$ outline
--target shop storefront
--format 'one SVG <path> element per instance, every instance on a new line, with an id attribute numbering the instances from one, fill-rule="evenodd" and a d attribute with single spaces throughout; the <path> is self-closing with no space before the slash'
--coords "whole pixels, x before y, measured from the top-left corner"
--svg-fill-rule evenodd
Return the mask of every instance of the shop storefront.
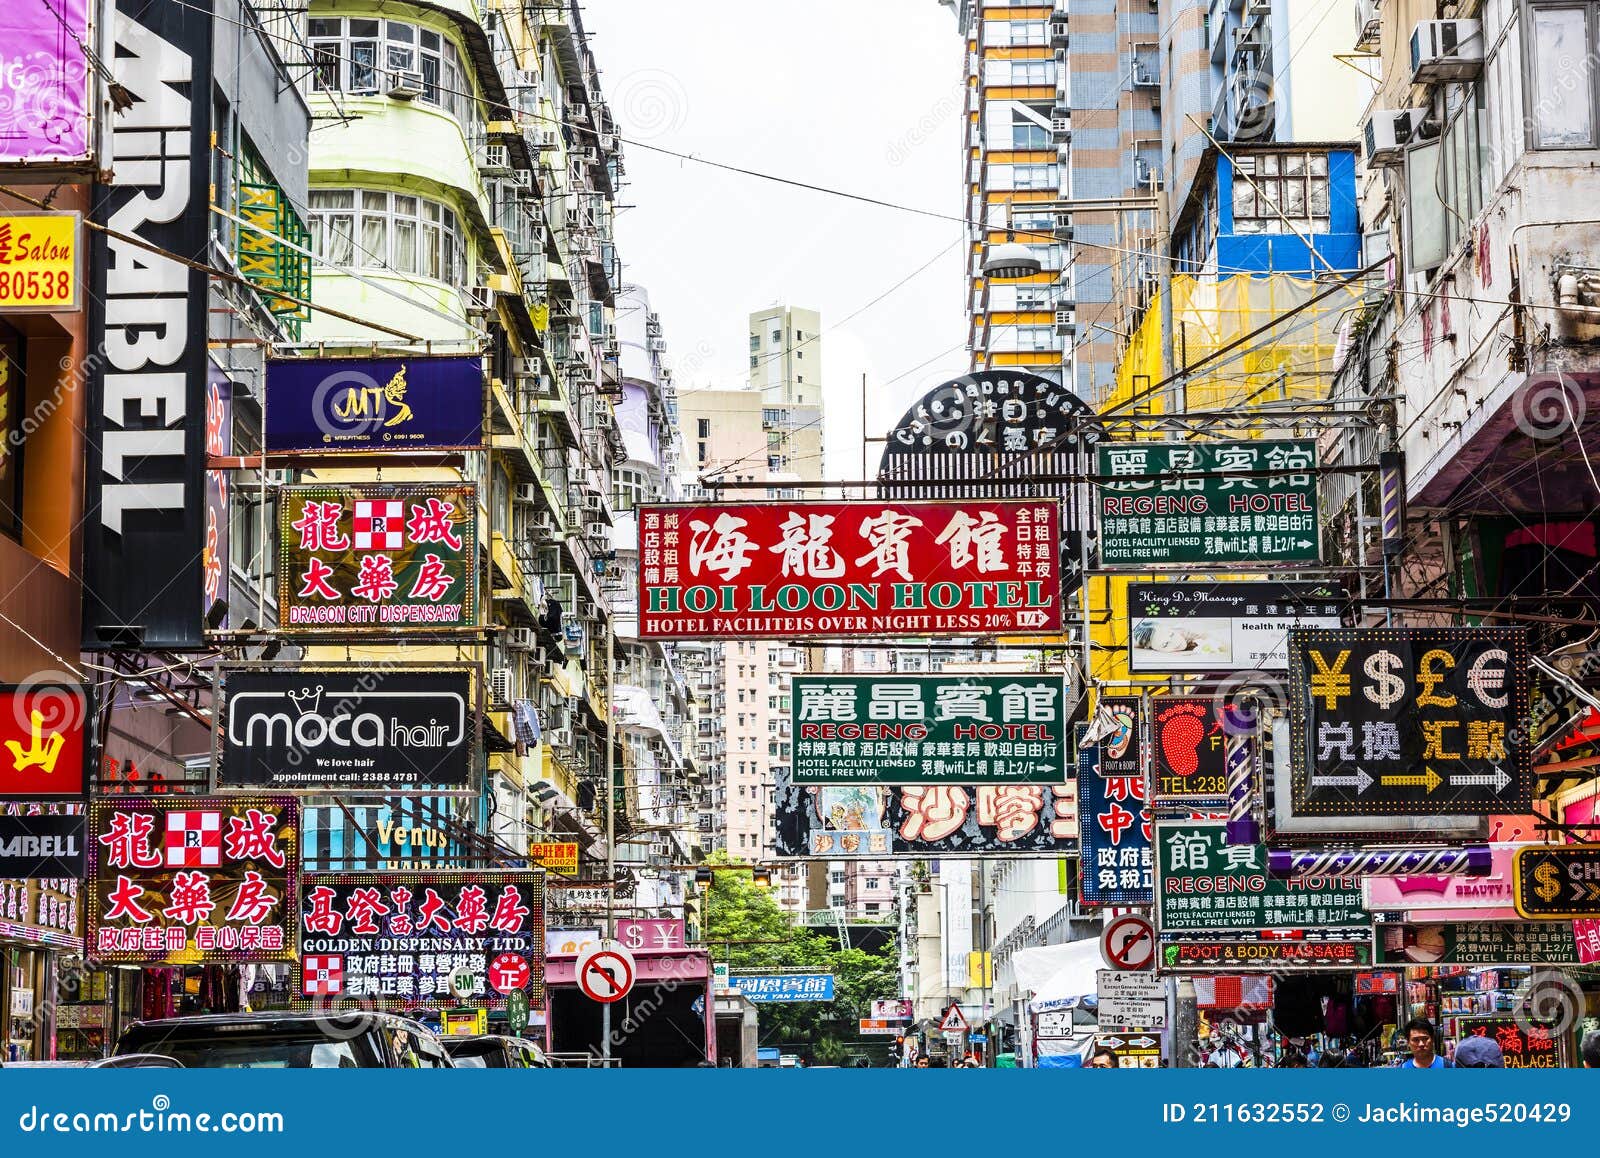
<path id="1" fill-rule="evenodd" d="M 80 899 L 81 885 L 76 879 L 0 880 L 0 985 L 0 1048 L 6 1061 L 51 1060 L 57 1056 L 56 1019 L 58 976 L 63 961 L 78 961 L 83 951 Z"/>

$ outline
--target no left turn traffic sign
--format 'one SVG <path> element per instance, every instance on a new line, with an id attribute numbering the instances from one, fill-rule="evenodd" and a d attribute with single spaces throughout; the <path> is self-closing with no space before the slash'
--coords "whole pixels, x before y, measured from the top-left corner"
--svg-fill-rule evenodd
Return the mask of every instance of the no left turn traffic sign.
<path id="1" fill-rule="evenodd" d="M 1140 971 L 1153 968 L 1156 962 L 1155 936 L 1153 926 L 1146 918 L 1135 915 L 1117 917 L 1107 925 L 1101 939 L 1102 956 L 1108 967 L 1115 970 Z"/>
<path id="2" fill-rule="evenodd" d="M 576 976 L 580 990 L 591 999 L 604 1005 L 621 1000 L 632 988 L 635 977 L 635 962 L 630 952 L 617 941 L 601 941 L 583 954 L 577 963 Z"/>

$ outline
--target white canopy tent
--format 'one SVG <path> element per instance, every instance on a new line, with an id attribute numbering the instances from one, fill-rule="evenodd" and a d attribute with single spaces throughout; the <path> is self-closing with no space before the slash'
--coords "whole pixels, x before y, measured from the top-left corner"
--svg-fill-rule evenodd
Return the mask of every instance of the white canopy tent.
<path id="1" fill-rule="evenodd" d="M 1029 1010 L 1035 1013 L 1074 1008 L 1086 1002 L 1093 1005 L 1097 990 L 1097 971 L 1104 967 L 1098 937 L 1064 944 L 1022 949 L 1013 954 L 1012 963 L 1019 986 L 1029 989 L 1033 995 L 1028 1004 Z"/>

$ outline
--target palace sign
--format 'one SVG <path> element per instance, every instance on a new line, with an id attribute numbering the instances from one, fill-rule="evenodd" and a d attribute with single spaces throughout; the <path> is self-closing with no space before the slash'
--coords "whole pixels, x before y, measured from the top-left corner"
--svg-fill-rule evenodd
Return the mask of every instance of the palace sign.
<path id="1" fill-rule="evenodd" d="M 947 502 L 815 502 L 650 506 L 640 508 L 640 635 L 656 639 L 951 636 L 1053 632 L 1061 629 L 1058 508 L 1054 500 Z"/>

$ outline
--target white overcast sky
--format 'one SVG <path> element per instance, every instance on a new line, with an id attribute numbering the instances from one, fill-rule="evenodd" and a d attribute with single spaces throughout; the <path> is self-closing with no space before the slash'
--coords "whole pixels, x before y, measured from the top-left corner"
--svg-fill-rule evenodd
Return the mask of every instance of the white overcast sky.
<path id="1" fill-rule="evenodd" d="M 961 214 L 961 44 L 951 11 L 931 0 L 592 0 L 583 7 L 604 90 L 625 139 L 951 215 Z M 747 314 L 782 302 L 822 311 L 828 478 L 855 478 L 861 474 L 861 375 L 867 373 L 871 433 L 880 437 L 913 398 L 965 369 L 961 224 L 867 205 L 719 170 L 624 144 L 627 178 L 617 230 L 625 277 L 646 287 L 661 318 L 678 389 L 743 387 L 748 374 Z M 840 326 L 840 321 L 931 260 L 927 268 L 872 308 Z M 873 474 L 880 447 L 868 454 Z"/>

